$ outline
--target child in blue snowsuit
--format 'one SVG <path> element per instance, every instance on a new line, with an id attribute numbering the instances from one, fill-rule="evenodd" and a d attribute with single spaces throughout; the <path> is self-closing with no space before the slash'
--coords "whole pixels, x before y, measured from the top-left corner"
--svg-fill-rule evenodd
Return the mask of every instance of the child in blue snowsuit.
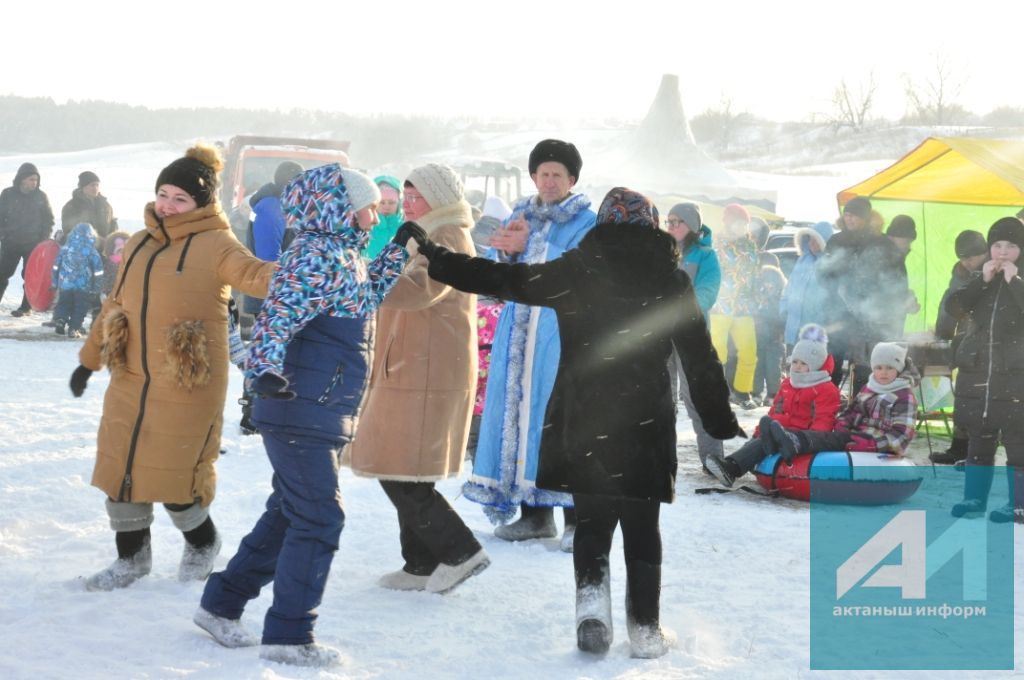
<path id="1" fill-rule="evenodd" d="M 400 275 L 409 255 L 403 247 L 390 243 L 370 263 L 359 257 L 376 222 L 376 205 L 380 195 L 375 183 L 363 174 L 332 164 L 304 172 L 285 186 L 284 205 L 288 223 L 298 234 L 284 254 L 255 324 L 246 367 L 251 386 L 258 396 L 252 412 L 273 468 L 272 491 L 263 514 L 226 567 L 210 576 L 194 621 L 227 647 L 254 645 L 258 641 L 241 626 L 240 618 L 246 604 L 273 580 L 275 597 L 264 621 L 261 658 L 307 666 L 329 666 L 340 660 L 337 650 L 314 643 L 313 627 L 344 520 L 337 475 L 342 448 L 351 440 L 367 380 L 377 307 Z"/>
<path id="2" fill-rule="evenodd" d="M 55 333 L 73 338 L 84 336 L 83 322 L 86 316 L 97 305 L 100 285 L 104 271 L 103 261 L 96 247 L 97 234 L 89 223 L 77 223 L 61 248 L 52 270 L 52 287 L 58 290 L 58 300 L 54 313 Z"/>

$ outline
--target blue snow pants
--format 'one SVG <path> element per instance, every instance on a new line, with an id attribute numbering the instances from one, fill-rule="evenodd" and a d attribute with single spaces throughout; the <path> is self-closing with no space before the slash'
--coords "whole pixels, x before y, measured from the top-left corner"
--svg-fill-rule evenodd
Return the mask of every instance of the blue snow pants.
<path id="1" fill-rule="evenodd" d="M 272 492 L 266 503 L 266 509 L 251 532 L 243 538 L 237 552 L 225 569 L 209 576 L 200 605 L 215 615 L 231 619 L 239 619 L 248 601 L 257 597 L 262 587 L 273 580 L 273 602 L 265 617 L 262 644 L 300 645 L 314 642 L 313 630 L 332 562 L 344 523 L 344 514 L 338 482 L 338 471 L 343 443 L 300 435 L 260 424 L 260 432 L 273 469 Z"/>

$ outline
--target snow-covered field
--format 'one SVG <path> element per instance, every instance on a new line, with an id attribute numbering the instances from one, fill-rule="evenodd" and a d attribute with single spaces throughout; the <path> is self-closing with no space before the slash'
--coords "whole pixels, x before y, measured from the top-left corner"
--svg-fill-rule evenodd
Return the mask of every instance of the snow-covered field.
<path id="1" fill-rule="evenodd" d="M 123 592 L 86 593 L 80 579 L 112 561 L 115 550 L 103 507 L 103 494 L 89 485 L 96 429 L 108 375 L 96 373 L 82 399 L 74 399 L 66 386 L 81 342 L 57 338 L 37 314 L 20 320 L 8 315 L 21 298 L 20 279 L 14 278 L 0 305 L 0 595 L 0 677 L 7 678 L 485 678 L 904 678 L 911 674 L 891 672 L 813 672 L 809 670 L 808 505 L 746 494 L 695 496 L 693 489 L 711 484 L 699 469 L 692 432 L 684 418 L 678 423 L 680 467 L 677 502 L 662 509 L 664 551 L 662 621 L 678 634 L 678 645 L 660 660 L 631 660 L 625 638 L 624 569 L 617 537 L 612 560 L 615 643 L 605 659 L 588 658 L 575 650 L 572 561 L 553 540 L 511 544 L 495 539 L 480 507 L 458 496 L 461 479 L 439 485 L 491 554 L 491 567 L 446 596 L 385 591 L 374 585 L 378 576 L 401 565 L 396 514 L 377 483 L 342 472 L 347 519 L 316 629 L 320 639 L 345 651 L 347 664 L 331 672 L 297 669 L 259 661 L 256 649 L 224 650 L 190 622 L 201 593 L 201 584 L 182 585 L 174 579 L 183 539 L 159 510 L 153 531 L 154 572 Z M 152 177 L 180 148 L 145 146 L 31 157 L 0 157 L 0 178 L 11 177 L 22 160 L 37 161 L 57 211 L 81 169 L 96 170 L 124 225 L 129 227 L 152 192 Z M 262 511 L 271 473 L 259 439 L 238 434 L 240 374 L 234 373 L 230 387 L 214 519 L 225 538 L 220 568 Z M 270 589 L 250 606 L 242 621 L 257 632 L 270 599 Z M 1012 672 L 928 673 L 937 678 L 1011 678 Z M 739 414 L 748 433 L 764 409 Z M 1017 606 L 1015 641 L 1023 643 L 1024 616 Z M 911 454 L 921 463 L 927 453 L 921 438 Z M 801 196 L 790 176 L 786 183 L 797 205 Z M 1015 534 L 1019 574 L 1023 533 Z M 847 179 L 832 175 L 832 195 Z M 816 179 L 815 194 L 830 182 Z"/>

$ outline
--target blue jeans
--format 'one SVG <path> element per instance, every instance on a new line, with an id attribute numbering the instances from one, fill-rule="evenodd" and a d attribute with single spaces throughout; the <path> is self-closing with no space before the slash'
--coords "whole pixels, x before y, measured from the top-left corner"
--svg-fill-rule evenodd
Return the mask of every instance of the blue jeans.
<path id="1" fill-rule="evenodd" d="M 262 644 L 306 644 L 314 641 L 313 630 L 334 555 L 344 523 L 344 514 L 338 482 L 338 472 L 342 442 L 319 439 L 261 425 L 260 430 L 273 469 L 272 492 L 266 503 L 266 509 L 251 532 L 243 538 L 237 552 L 224 571 L 211 574 L 204 591 L 200 606 L 215 615 L 231 619 L 239 619 L 247 602 L 257 597 L 263 585 L 274 582 L 273 602 L 265 617 Z"/>

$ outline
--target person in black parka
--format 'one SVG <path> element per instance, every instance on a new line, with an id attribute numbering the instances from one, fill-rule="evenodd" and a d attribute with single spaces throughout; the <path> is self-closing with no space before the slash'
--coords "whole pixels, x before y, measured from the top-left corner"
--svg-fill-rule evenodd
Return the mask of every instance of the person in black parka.
<path id="1" fill-rule="evenodd" d="M 26 162 L 19 167 L 12 185 L 0 192 L 0 300 L 2 298 L 10 278 L 17 269 L 19 262 L 23 264 L 22 273 L 23 279 L 30 254 L 37 245 L 48 238 L 54 223 L 54 216 L 47 196 L 40 188 L 40 175 L 35 165 Z M 32 309 L 24 293 L 20 305 L 10 314 L 20 317 L 30 313 Z"/>
<path id="2" fill-rule="evenodd" d="M 609 556 L 615 526 L 621 523 L 627 575 L 627 622 L 633 656 L 650 658 L 664 654 L 669 643 L 659 623 L 661 540 L 658 523 L 660 503 L 673 501 L 677 463 L 675 413 L 666 365 L 673 348 L 678 352 L 697 410 L 709 435 L 721 440 L 743 434 L 728 403 L 729 390 L 688 275 L 677 268 L 680 253 L 673 237 L 658 228 L 657 211 L 646 196 L 618 187 L 604 198 L 595 226 L 575 248 L 554 261 L 538 264 L 505 264 L 454 253 L 432 243 L 414 223 L 405 224 L 430 262 L 429 276 L 461 290 L 554 309 L 559 323 L 561 356 L 543 430 L 537 485 L 545 489 L 572 493 L 579 518 L 574 543 L 578 648 L 602 654 L 611 644 Z"/>
<path id="3" fill-rule="evenodd" d="M 965 472 L 964 500 L 953 507 L 952 514 L 957 517 L 976 517 L 984 514 L 993 478 L 993 464 L 997 447 L 1001 442 L 1006 451 L 1009 504 L 988 513 L 991 521 L 1024 523 L 1024 424 L 1020 419 L 1021 403 L 1024 398 L 1024 283 L 1019 274 L 1020 257 L 1024 244 L 1024 223 L 1014 217 L 1006 217 L 994 222 L 987 235 L 991 258 L 965 287 L 952 293 L 946 302 L 947 311 L 955 318 L 969 317 L 969 330 L 955 350 L 954 365 L 959 369 L 955 389 L 954 422 L 968 431 L 968 449 Z"/>

